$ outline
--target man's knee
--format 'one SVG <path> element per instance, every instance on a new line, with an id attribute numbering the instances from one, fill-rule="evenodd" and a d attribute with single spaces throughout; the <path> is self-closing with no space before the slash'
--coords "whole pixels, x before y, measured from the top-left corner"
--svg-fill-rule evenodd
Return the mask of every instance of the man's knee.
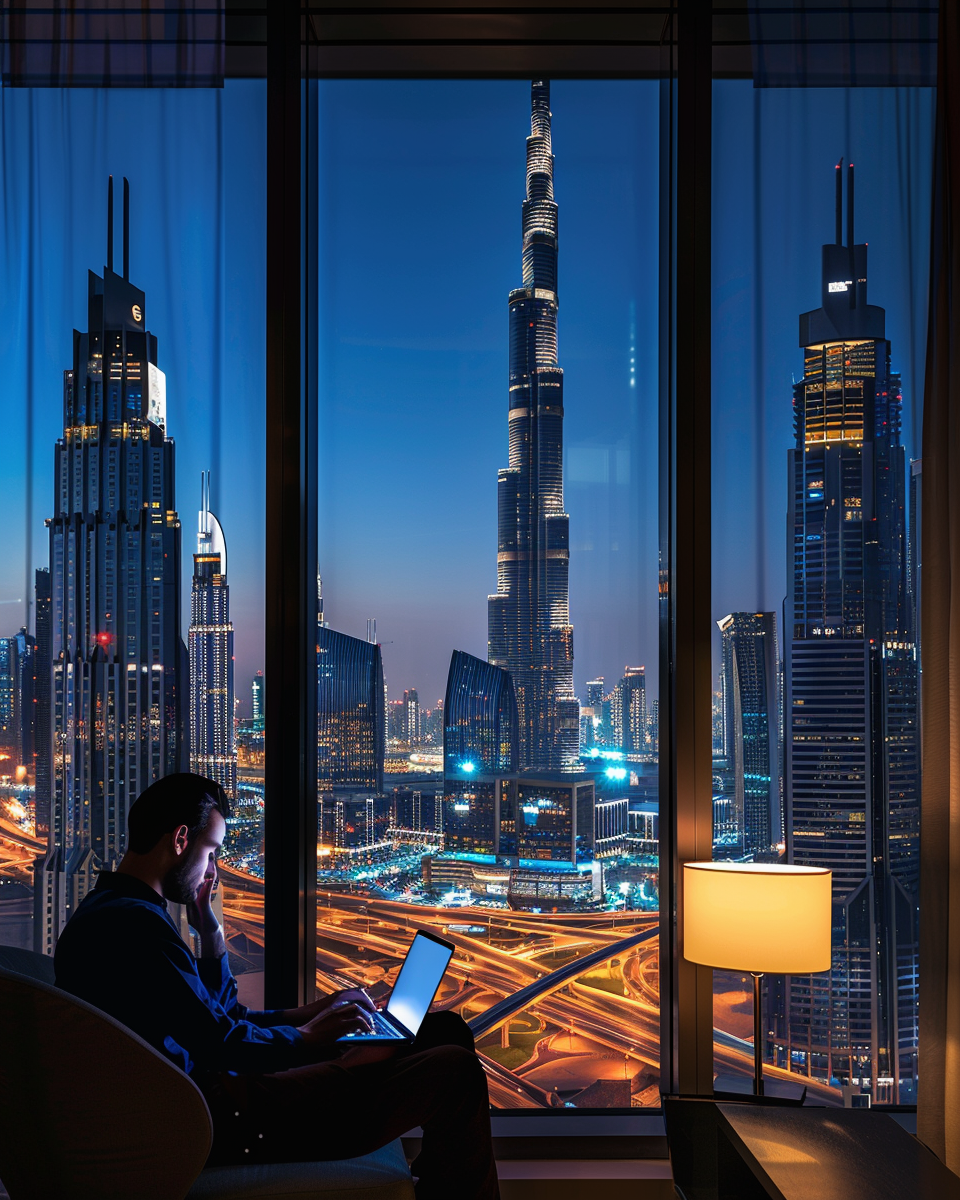
<path id="1" fill-rule="evenodd" d="M 486 1091 L 486 1076 L 481 1063 L 475 1052 L 464 1047 L 456 1045 L 444 1045 L 433 1048 L 427 1052 L 438 1074 L 457 1091 L 478 1090 Z"/>
<path id="2" fill-rule="evenodd" d="M 425 1046 L 440 1046 L 444 1045 L 459 1046 L 471 1051 L 475 1049 L 474 1037 L 467 1023 L 459 1014 L 452 1010 L 430 1013 L 425 1016 L 417 1041 Z"/>

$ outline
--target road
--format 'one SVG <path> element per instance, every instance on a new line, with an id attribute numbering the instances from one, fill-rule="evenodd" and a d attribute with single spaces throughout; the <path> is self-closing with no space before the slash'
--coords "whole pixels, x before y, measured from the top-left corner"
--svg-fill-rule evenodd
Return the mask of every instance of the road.
<path id="1" fill-rule="evenodd" d="M 508 1012 L 479 1038 L 479 1051 L 487 1071 L 492 1104 L 508 1108 L 550 1107 L 577 1100 L 568 1085 L 571 1078 L 628 1078 L 650 1103 L 655 1103 L 660 1051 L 658 913 L 527 913 L 475 907 L 454 909 L 319 890 L 317 928 L 317 984 L 322 992 L 357 983 L 385 995 L 416 928 L 432 929 L 454 943 L 457 950 L 437 1000 L 440 1007 L 457 1009 L 470 1020 L 528 988 L 531 996 L 527 1010 Z M 221 869 L 225 933 L 249 963 L 261 954 L 264 940 L 263 881 L 223 863 Z M 0 817 L 0 877 L 32 883 L 32 864 L 44 843 Z M 715 1030 L 715 1066 L 719 1072 L 753 1078 L 752 1044 Z M 766 1066 L 765 1076 L 800 1081 L 823 1103 L 840 1104 L 839 1092 L 815 1080 Z M 557 971 L 580 959 L 598 960 L 581 976 L 559 979 Z M 625 948 L 624 941 L 651 933 L 655 936 Z"/>

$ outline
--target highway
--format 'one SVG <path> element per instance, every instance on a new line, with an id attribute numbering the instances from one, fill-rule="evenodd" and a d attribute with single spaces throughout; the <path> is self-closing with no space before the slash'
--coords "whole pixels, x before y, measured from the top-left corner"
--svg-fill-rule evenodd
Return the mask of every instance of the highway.
<path id="1" fill-rule="evenodd" d="M 415 929 L 432 930 L 454 943 L 457 950 L 437 999 L 438 1007 L 455 1009 L 478 1026 L 478 1049 L 487 1071 L 492 1104 L 504 1108 L 552 1107 L 576 1101 L 576 1093 L 597 1080 L 629 1079 L 637 1100 L 656 1105 L 660 1054 L 658 913 L 531 913 L 476 907 L 454 909 L 323 890 L 318 892 L 317 941 L 317 986 L 322 992 L 360 983 L 380 997 L 387 993 Z M 257 966 L 264 942 L 263 881 L 221 862 L 223 915 L 228 944 L 251 966 Z M 0 816 L 0 877 L 32 884 L 32 862 L 45 844 Z M 721 1073 L 753 1078 L 752 1044 L 715 1029 L 715 1066 Z M 820 1102 L 839 1105 L 841 1095 L 821 1082 L 768 1066 L 764 1076 L 805 1083 Z M 512 998 L 522 990 L 527 1001 L 520 1009 Z"/>

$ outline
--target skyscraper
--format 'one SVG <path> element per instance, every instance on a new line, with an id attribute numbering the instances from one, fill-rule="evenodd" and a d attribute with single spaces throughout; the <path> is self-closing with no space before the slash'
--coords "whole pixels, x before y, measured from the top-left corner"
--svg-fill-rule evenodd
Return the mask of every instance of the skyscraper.
<path id="1" fill-rule="evenodd" d="M 230 619 L 226 543 L 221 526 L 209 507 L 209 472 L 202 481 L 202 497 L 191 594 L 191 622 L 188 633 L 190 672 L 190 770 L 219 783 L 231 799 L 235 798 L 237 782 L 237 757 L 234 722 L 234 631 Z"/>
<path id="2" fill-rule="evenodd" d="M 251 694 L 252 718 L 254 729 L 263 731 L 265 718 L 264 703 L 264 677 L 262 671 L 257 671 L 251 683 Z"/>
<path id="3" fill-rule="evenodd" d="M 779 704 L 780 676 L 775 614 L 735 612 L 718 621 L 722 636 L 723 702 L 726 708 L 722 725 L 724 739 L 723 756 L 732 772 L 737 825 L 741 833 L 744 854 L 766 853 L 781 837 Z"/>
<path id="4" fill-rule="evenodd" d="M 454 790 L 460 781 L 482 774 L 512 773 L 517 770 L 519 733 L 516 698 L 511 675 L 505 670 L 491 665 L 463 651 L 453 651 L 451 658 L 444 704 L 444 766 L 445 790 Z"/>
<path id="5" fill-rule="evenodd" d="M 51 576 L 48 568 L 38 568 L 35 574 L 35 599 L 36 668 L 35 675 L 36 719 L 35 724 L 36 759 L 35 813 L 37 837 L 46 837 L 49 831 L 52 778 L 51 684 L 52 676 Z"/>
<path id="6" fill-rule="evenodd" d="M 611 701 L 612 735 L 613 744 L 626 753 L 633 755 L 646 752 L 647 720 L 645 668 L 626 666 L 624 675 L 614 690 Z"/>
<path id="7" fill-rule="evenodd" d="M 532 82 L 531 134 L 527 139 L 526 197 L 522 207 L 523 286 L 509 293 L 509 465 L 498 474 L 498 591 L 488 599 L 488 659 L 491 664 L 509 670 L 513 678 L 519 715 L 521 770 L 575 770 L 579 751 L 579 706 L 573 691 L 573 631 L 569 619 L 568 580 L 569 558 L 569 519 L 563 509 L 562 433 L 563 419 L 563 373 L 557 362 L 557 205 L 554 200 L 549 82 Z"/>
<path id="8" fill-rule="evenodd" d="M 417 689 L 409 689 L 404 691 L 403 702 L 403 738 L 410 747 L 420 745 L 422 732 L 421 725 L 421 714 Z"/>
<path id="9" fill-rule="evenodd" d="M 379 644 L 336 632 L 325 624 L 317 627 L 318 726 L 318 788 L 321 793 L 344 788 L 360 788 L 376 794 L 382 793 L 385 746 L 384 691 L 381 651 Z"/>
<path id="10" fill-rule="evenodd" d="M 0 775 L 18 775 L 33 782 L 35 771 L 35 709 L 34 698 L 36 655 L 36 641 L 23 627 L 16 635 L 0 639 L 0 752 L 6 756 L 0 764 Z"/>
<path id="11" fill-rule="evenodd" d="M 786 825 L 788 859 L 833 868 L 834 906 L 833 968 L 828 975 L 787 978 L 784 1051 L 816 1075 L 844 1083 L 864 1081 L 881 1102 L 915 1099 L 917 1016 L 917 905 L 920 787 L 917 718 L 917 657 L 908 583 L 900 377 L 891 370 L 884 309 L 867 304 L 867 245 L 854 243 L 853 167 L 848 168 L 846 245 L 842 239 L 842 167 L 837 167 L 836 241 L 822 248 L 822 307 L 799 318 L 805 377 L 794 388 L 795 444 L 789 456 L 787 641 L 785 649 Z"/>
<path id="12" fill-rule="evenodd" d="M 123 276 L 113 271 L 113 198 L 110 180 L 107 262 L 102 278 L 89 271 L 87 332 L 73 331 L 73 365 L 64 374 L 64 431 L 55 448 L 53 517 L 49 521 L 52 625 L 54 777 L 48 855 L 37 873 L 37 937 L 41 948 L 50 953 L 61 926 L 93 882 L 98 867 L 115 863 L 124 850 L 127 814 L 132 801 L 152 782 L 187 765 L 185 724 L 188 665 L 181 633 L 181 533 L 175 506 L 174 442 L 166 435 L 165 378 L 157 365 L 157 338 L 146 329 L 145 294 L 129 281 L 128 188 L 124 180 Z"/>

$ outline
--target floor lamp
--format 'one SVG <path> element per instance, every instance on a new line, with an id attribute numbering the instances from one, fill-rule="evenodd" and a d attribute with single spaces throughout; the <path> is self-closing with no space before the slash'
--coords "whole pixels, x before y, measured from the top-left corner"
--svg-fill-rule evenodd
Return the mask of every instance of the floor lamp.
<path id="1" fill-rule="evenodd" d="M 683 955 L 689 961 L 719 969 L 750 972 L 754 979 L 754 1095 L 764 1095 L 762 1070 L 763 1060 L 762 1015 L 760 982 L 764 974 L 808 974 L 829 970 L 831 963 L 831 870 L 793 865 L 725 862 L 690 862 L 683 864 Z"/>

